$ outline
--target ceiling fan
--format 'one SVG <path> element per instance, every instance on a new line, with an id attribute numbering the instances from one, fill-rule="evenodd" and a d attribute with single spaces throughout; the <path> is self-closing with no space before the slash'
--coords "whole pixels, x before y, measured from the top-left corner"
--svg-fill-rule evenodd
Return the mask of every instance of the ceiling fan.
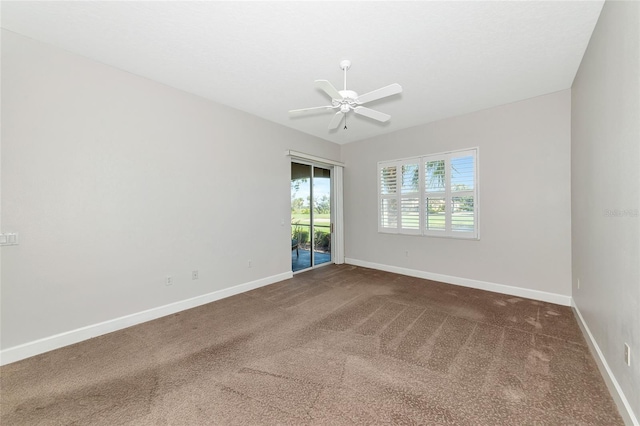
<path id="1" fill-rule="evenodd" d="M 315 87 L 324 91 L 332 98 L 331 105 L 293 110 L 288 111 L 290 115 L 296 115 L 329 110 L 338 110 L 330 121 L 328 129 L 336 129 L 349 111 L 381 122 L 385 122 L 389 120 L 391 116 L 387 114 L 362 106 L 362 104 L 400 93 L 402 92 L 402 88 L 399 84 L 395 83 L 367 93 L 359 96 L 355 91 L 347 90 L 346 78 L 347 72 L 351 65 L 351 60 L 341 60 L 340 67 L 344 72 L 344 90 L 338 91 L 328 80 L 314 80 Z"/>

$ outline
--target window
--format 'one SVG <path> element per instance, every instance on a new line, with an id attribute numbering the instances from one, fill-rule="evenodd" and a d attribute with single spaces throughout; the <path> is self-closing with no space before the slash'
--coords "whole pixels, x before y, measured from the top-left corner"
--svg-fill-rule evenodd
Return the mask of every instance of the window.
<path id="1" fill-rule="evenodd" d="M 468 150 L 429 155 L 401 160 L 387 161 L 378 163 L 379 220 L 378 224 L 379 232 L 478 239 L 477 148 Z"/>

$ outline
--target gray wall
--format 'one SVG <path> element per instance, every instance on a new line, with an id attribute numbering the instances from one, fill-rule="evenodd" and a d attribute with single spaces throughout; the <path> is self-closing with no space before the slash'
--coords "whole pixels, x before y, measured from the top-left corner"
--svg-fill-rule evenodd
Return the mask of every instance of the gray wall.
<path id="1" fill-rule="evenodd" d="M 343 146 L 342 152 L 345 163 L 345 256 L 350 259 L 557 294 L 571 296 L 570 244 L 570 92 L 566 90 L 552 94 L 444 120 Z M 376 162 L 466 148 L 479 147 L 480 241 L 377 233 L 377 205 Z"/>
<path id="2" fill-rule="evenodd" d="M 2 232 L 20 232 L 20 245 L 2 248 L 2 349 L 244 283 L 290 271 L 290 171 L 286 148 L 334 159 L 340 158 L 340 147 L 226 107 L 77 56 L 3 30 L 2 41 Z M 173 286 L 163 284 L 166 275 L 174 276 Z M 199 269 L 199 280 L 191 281 L 191 270 Z"/>
<path id="3" fill-rule="evenodd" d="M 640 218 L 637 213 L 640 208 L 640 11 L 640 2 L 607 1 L 604 7 L 572 87 L 572 215 L 573 295 L 575 303 L 636 415 L 640 416 Z M 623 363 L 623 342 L 630 343 L 632 351 L 632 367 Z"/>

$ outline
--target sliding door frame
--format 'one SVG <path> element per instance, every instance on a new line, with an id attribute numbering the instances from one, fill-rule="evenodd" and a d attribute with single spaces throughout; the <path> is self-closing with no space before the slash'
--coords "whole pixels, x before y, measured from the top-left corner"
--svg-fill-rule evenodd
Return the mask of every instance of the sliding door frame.
<path id="1" fill-rule="evenodd" d="M 291 158 L 290 164 L 296 163 L 310 167 L 309 200 L 310 219 L 309 230 L 310 252 L 310 266 L 306 268 L 293 272 L 294 274 L 329 265 L 334 263 L 333 245 L 330 252 L 331 257 L 330 261 L 316 264 L 315 259 L 315 245 L 314 198 L 314 170 L 316 167 L 329 170 L 330 188 L 330 239 L 333 243 L 335 225 L 334 224 L 335 211 L 334 210 L 334 166 L 324 163 L 320 163 L 298 158 Z"/>
<path id="2" fill-rule="evenodd" d="M 309 194 L 313 201 L 313 168 L 318 167 L 330 170 L 330 180 L 331 184 L 330 188 L 331 216 L 330 224 L 331 246 L 331 261 L 315 265 L 315 261 L 313 251 L 313 247 L 315 236 L 310 235 L 312 257 L 311 267 L 302 269 L 293 273 L 300 272 L 332 264 L 339 264 L 344 263 L 344 239 L 343 220 L 342 179 L 344 163 L 290 150 L 285 152 L 286 156 L 290 157 L 289 170 L 289 174 L 291 177 L 291 163 L 305 164 L 311 166 L 311 178 Z M 313 227 L 313 208 L 310 213 L 310 234 Z"/>

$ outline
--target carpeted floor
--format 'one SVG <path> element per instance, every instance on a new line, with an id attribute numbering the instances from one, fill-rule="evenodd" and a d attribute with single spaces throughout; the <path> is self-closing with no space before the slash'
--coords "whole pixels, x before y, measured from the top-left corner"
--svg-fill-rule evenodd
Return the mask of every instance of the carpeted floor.
<path id="1" fill-rule="evenodd" d="M 587 347 L 570 308 L 346 265 L 332 265 L 296 275 L 293 279 L 1 367 L 1 425 L 78 424 L 129 425 L 326 424 L 430 424 L 482 425 L 573 424 L 612 425 L 623 424 Z"/>

